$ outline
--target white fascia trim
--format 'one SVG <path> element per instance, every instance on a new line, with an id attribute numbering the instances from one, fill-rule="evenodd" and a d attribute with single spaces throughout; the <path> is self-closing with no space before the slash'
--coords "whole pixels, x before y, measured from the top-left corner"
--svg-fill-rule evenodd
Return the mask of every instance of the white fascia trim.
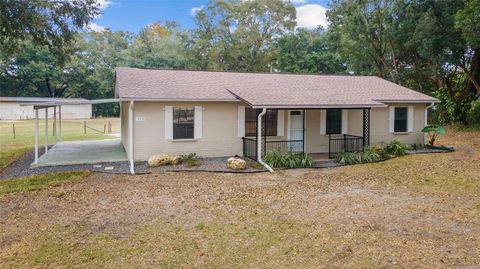
<path id="1" fill-rule="evenodd" d="M 374 101 L 376 101 L 381 102 L 386 104 L 391 103 L 440 103 L 440 101 L 438 100 L 433 100 L 435 101 L 429 100 L 379 100 L 375 99 Z"/>
<path id="2" fill-rule="evenodd" d="M 320 105 L 322 106 L 316 105 L 294 105 L 296 106 L 288 105 L 268 105 L 252 106 L 253 109 L 260 109 L 264 108 L 269 109 L 288 109 L 292 110 L 309 109 L 325 109 L 332 108 L 353 109 L 371 108 L 376 107 L 386 107 L 389 105 L 383 104 L 380 104 L 376 105 Z"/>
<path id="3" fill-rule="evenodd" d="M 174 102 L 232 102 L 237 103 L 242 101 L 235 99 L 213 99 L 205 98 L 207 99 L 202 99 L 182 98 L 184 99 L 176 98 L 121 98 L 118 100 L 125 101 L 147 101 Z"/>

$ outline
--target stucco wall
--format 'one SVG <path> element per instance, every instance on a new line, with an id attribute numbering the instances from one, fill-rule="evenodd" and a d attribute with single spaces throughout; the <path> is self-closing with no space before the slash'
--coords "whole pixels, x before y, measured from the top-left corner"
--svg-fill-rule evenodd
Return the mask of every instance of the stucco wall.
<path id="1" fill-rule="evenodd" d="M 134 160 L 145 160 L 153 154 L 159 153 L 172 154 L 185 154 L 194 152 L 201 156 L 210 157 L 242 155 L 242 141 L 238 134 L 238 109 L 239 103 L 206 103 L 148 102 L 136 101 L 134 105 Z M 184 107 L 202 106 L 202 137 L 188 141 L 177 141 L 165 138 L 165 106 Z M 389 108 L 371 108 L 371 145 L 396 139 L 408 144 L 418 143 L 424 143 L 424 134 L 419 130 L 423 129 L 425 104 L 414 104 L 414 113 L 413 132 L 402 134 L 394 134 L 389 132 Z M 312 153 L 328 152 L 328 135 L 320 135 L 320 110 L 306 110 L 305 118 L 306 148 L 307 152 Z M 363 135 L 363 110 L 348 110 L 348 134 Z M 122 102 L 122 140 L 125 147 L 128 152 L 128 102 Z M 283 140 L 287 139 L 289 128 L 288 111 L 285 111 L 284 128 L 284 136 L 272 137 L 268 138 Z M 395 106 L 406 106 L 409 104 L 395 104 Z"/>
<path id="2" fill-rule="evenodd" d="M 18 103 L 12 102 L 0 102 L 0 120 L 18 120 L 35 119 L 35 112 L 32 106 L 22 106 Z M 86 119 L 92 117 L 92 105 L 88 104 L 89 105 L 62 105 L 62 119 Z M 49 118 L 53 118 L 53 108 L 48 108 Z M 43 109 L 39 111 L 39 118 L 45 118 L 44 110 Z M 58 114 L 58 107 L 57 112 Z"/>
<path id="3" fill-rule="evenodd" d="M 153 154 L 159 153 L 172 154 L 185 154 L 194 152 L 201 156 L 209 157 L 242 155 L 242 140 L 238 136 L 237 125 L 238 103 L 189 103 L 167 102 L 135 102 L 134 107 L 134 160 L 145 160 Z M 164 120 L 165 106 L 182 107 L 187 107 L 202 106 L 202 137 L 189 141 L 177 141 L 169 139 L 165 139 L 165 127 Z M 144 121 L 136 121 L 136 117 L 143 117 Z"/>

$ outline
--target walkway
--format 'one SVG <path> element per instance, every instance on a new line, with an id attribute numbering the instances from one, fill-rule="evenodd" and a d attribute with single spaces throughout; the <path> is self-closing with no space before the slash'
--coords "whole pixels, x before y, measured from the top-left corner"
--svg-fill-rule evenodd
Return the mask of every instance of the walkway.
<path id="1" fill-rule="evenodd" d="M 104 140 L 73 141 L 59 142 L 50 149 L 47 154 L 42 155 L 38 160 L 38 164 L 32 164 L 32 167 L 63 165 L 84 164 L 88 164 L 108 162 L 113 162 L 128 161 L 127 156 L 124 148 L 119 139 L 108 139 Z"/>

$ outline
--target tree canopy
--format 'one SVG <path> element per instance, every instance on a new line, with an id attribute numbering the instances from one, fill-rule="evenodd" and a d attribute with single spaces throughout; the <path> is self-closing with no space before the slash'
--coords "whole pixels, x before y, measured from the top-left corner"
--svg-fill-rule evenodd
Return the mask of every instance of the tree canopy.
<path id="1" fill-rule="evenodd" d="M 114 92 L 114 69 L 119 66 L 260 72 L 271 72 L 374 75 L 439 98 L 443 103 L 436 108 L 436 119 L 443 122 L 454 121 L 466 122 L 468 118 L 478 118 L 470 107 L 480 96 L 480 0 L 455 0 L 449 1 L 421 0 L 333 0 L 327 15 L 330 23 L 327 29 L 319 28 L 311 30 L 296 28 L 296 11 L 290 1 L 276 0 L 213 0 L 195 14 L 195 28 L 183 29 L 175 21 L 157 22 L 145 26 L 139 33 L 106 30 L 101 32 L 84 31 L 85 27 L 99 11 L 94 0 L 63 1 L 46 0 L 24 1 L 5 0 L 0 4 L 1 44 L 5 44 L 0 53 L 0 85 L 2 95 L 31 96 L 54 96 L 96 98 L 111 98 Z M 97 113 L 111 115 L 119 112 L 116 106 L 104 106 Z"/>

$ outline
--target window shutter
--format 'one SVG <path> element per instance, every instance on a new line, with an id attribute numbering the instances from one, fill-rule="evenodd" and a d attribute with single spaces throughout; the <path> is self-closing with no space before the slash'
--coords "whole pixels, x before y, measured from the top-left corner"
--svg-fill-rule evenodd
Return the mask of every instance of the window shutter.
<path id="1" fill-rule="evenodd" d="M 284 110 L 278 110 L 277 113 L 277 136 L 284 136 L 284 121 L 285 117 Z"/>
<path id="2" fill-rule="evenodd" d="M 238 114 L 237 118 L 238 122 L 238 137 L 244 137 L 245 135 L 245 106 L 238 106 Z"/>
<path id="3" fill-rule="evenodd" d="M 165 121 L 165 139 L 173 139 L 173 107 L 171 106 L 165 106 L 165 113 L 164 111 L 165 118 L 164 123 Z"/>
<path id="4" fill-rule="evenodd" d="M 343 134 L 347 134 L 348 132 L 348 110 L 344 109 L 342 109 L 342 114 L 341 125 L 342 123 L 341 129 L 342 127 L 341 133 Z"/>
<path id="5" fill-rule="evenodd" d="M 324 110 L 320 110 L 320 134 L 325 135 L 326 133 L 326 110 L 322 109 Z"/>
<path id="6" fill-rule="evenodd" d="M 389 130 L 392 134 L 394 131 L 394 122 L 395 108 L 394 106 L 390 106 L 389 109 Z"/>
<path id="7" fill-rule="evenodd" d="M 202 107 L 200 106 L 195 106 L 194 119 L 194 138 L 197 139 L 202 138 Z"/>
<path id="8" fill-rule="evenodd" d="M 407 130 L 408 132 L 412 132 L 413 130 L 414 112 L 414 107 L 412 106 L 408 106 L 407 119 Z"/>

